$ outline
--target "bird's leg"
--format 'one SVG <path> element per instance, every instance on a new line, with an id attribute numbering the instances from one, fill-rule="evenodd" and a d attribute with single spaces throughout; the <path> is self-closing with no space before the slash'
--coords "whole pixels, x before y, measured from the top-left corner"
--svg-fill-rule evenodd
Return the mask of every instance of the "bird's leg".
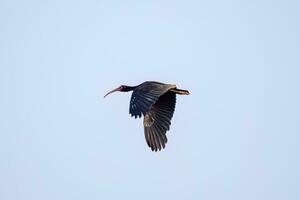
<path id="1" fill-rule="evenodd" d="M 177 94 L 184 95 L 188 95 L 191 93 L 187 90 L 184 90 L 176 88 L 172 89 L 171 90 L 171 91 Z"/>

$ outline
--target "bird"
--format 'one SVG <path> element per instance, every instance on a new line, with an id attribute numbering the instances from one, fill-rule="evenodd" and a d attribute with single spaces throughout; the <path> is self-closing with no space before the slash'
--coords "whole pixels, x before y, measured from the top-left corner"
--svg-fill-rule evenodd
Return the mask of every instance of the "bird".
<path id="1" fill-rule="evenodd" d="M 122 85 L 112 90 L 105 95 L 104 98 L 110 94 L 118 91 L 121 92 L 127 92 L 132 91 L 129 109 L 129 113 L 132 117 L 139 118 L 144 117 L 143 123 L 144 129 L 144 135 L 148 146 L 151 150 L 156 152 L 161 150 L 165 148 L 167 142 L 167 138 L 166 133 L 170 128 L 172 118 L 175 110 L 176 98 L 176 94 L 183 95 L 188 95 L 191 93 L 187 90 L 178 89 L 175 84 L 167 84 L 155 81 L 146 81 L 136 86 L 132 86 Z"/>

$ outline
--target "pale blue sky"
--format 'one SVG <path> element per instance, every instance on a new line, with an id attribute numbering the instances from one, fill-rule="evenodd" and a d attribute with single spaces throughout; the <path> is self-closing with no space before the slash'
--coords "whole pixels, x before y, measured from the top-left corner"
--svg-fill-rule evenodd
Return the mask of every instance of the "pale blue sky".
<path id="1" fill-rule="evenodd" d="M 131 199 L 254 200 L 300 200 L 300 124 L 300 87 L 300 1 L 224 1 L 218 0 L 204 1 L 31 1 L 0 0 L 0 11 L 0 196 L 1 200 Z M 130 94 L 120 93 L 103 100 L 104 93 L 122 84 L 135 85 L 146 80 L 154 80 L 169 83 L 175 83 L 181 88 L 190 90 L 192 95 L 178 97 L 176 110 L 168 136 L 169 141 L 165 150 L 158 153 L 151 152 L 144 140 L 142 120 L 136 120 L 128 115 Z"/>

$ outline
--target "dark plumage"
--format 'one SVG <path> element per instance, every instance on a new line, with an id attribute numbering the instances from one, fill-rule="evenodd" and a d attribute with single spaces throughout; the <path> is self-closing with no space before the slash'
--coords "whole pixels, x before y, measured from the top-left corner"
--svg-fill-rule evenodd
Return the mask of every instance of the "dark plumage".
<path id="1" fill-rule="evenodd" d="M 148 145 L 152 151 L 160 150 L 165 147 L 165 145 L 167 142 L 166 132 L 170 129 L 171 121 L 175 109 L 176 99 L 176 94 L 185 95 L 191 94 L 188 92 L 190 91 L 178 89 L 175 85 L 151 81 L 147 81 L 137 86 L 127 86 L 123 85 L 111 91 L 105 95 L 105 97 L 109 94 L 117 91 L 124 92 L 133 91 L 131 98 L 130 104 L 129 113 L 136 118 L 144 116 L 144 128 L 145 138 Z"/>

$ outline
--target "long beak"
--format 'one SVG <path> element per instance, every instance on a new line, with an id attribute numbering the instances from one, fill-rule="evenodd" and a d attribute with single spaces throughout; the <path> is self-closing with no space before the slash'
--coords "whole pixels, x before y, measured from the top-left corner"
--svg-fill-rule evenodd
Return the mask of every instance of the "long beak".
<path id="1" fill-rule="evenodd" d="M 104 97 L 104 98 L 110 94 L 114 92 L 120 91 L 120 88 L 119 87 L 107 93 Z"/>

